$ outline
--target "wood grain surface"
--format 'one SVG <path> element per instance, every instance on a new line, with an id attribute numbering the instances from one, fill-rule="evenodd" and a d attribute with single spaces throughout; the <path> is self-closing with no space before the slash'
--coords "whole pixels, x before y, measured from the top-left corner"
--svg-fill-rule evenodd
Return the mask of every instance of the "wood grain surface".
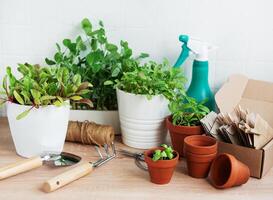
<path id="1" fill-rule="evenodd" d="M 7 179 L 0 181 L 0 200 L 18 200 L 23 199 L 32 200 L 52 200 L 74 200 L 92 200 L 101 199 L 106 200 L 125 199 L 150 200 L 154 199 L 159 200 L 185 199 L 189 200 L 200 199 L 204 200 L 208 199 L 212 200 L 237 199 L 245 200 L 249 199 L 262 200 L 273 199 L 273 169 L 261 180 L 251 178 L 248 183 L 242 186 L 225 190 L 218 190 L 214 188 L 208 183 L 206 179 L 195 179 L 188 176 L 184 159 L 179 163 L 171 182 L 167 185 L 157 185 L 150 183 L 148 173 L 136 167 L 133 159 L 118 155 L 117 158 L 102 166 L 96 169 L 91 174 L 72 183 L 52 193 L 44 193 L 41 189 L 43 183 L 47 180 L 65 171 L 68 168 L 51 168 L 48 166 L 43 166 L 39 168 Z M 0 118 L 0 167 L 13 162 L 24 159 L 16 155 L 10 132 L 8 123 L 6 118 Z M 84 161 L 95 161 L 98 157 L 92 146 L 70 143 L 66 143 L 64 150 L 78 155 L 82 157 Z M 126 149 L 134 151 L 140 151 L 127 147 L 120 143 L 117 137 L 117 149 Z"/>

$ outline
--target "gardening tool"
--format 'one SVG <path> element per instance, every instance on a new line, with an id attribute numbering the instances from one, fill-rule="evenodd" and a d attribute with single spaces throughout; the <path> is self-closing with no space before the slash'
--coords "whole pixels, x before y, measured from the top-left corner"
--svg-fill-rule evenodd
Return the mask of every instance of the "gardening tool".
<path id="1" fill-rule="evenodd" d="M 209 86 L 208 79 L 208 51 L 215 49 L 216 47 L 200 40 L 191 38 L 187 35 L 180 35 L 179 40 L 183 43 L 182 47 L 182 51 L 178 59 L 174 65 L 176 68 L 181 66 L 191 53 L 195 55 L 195 60 L 194 58 L 192 73 L 192 77 L 190 85 L 187 91 L 187 95 L 194 98 L 199 102 L 203 100 L 207 99 L 206 106 L 211 110 L 216 110 L 216 106 L 214 96 Z"/>
<path id="2" fill-rule="evenodd" d="M 51 192 L 56 190 L 80 178 L 89 174 L 93 171 L 93 169 L 98 167 L 102 165 L 115 158 L 116 156 L 116 151 L 114 143 L 112 143 L 111 146 L 111 152 L 109 148 L 110 145 L 105 144 L 103 147 L 104 147 L 105 155 L 102 154 L 99 147 L 95 145 L 95 148 L 100 157 L 100 159 L 95 162 L 86 162 L 79 165 L 74 168 L 67 171 L 47 181 L 43 184 L 43 191 L 47 192 Z"/>
<path id="3" fill-rule="evenodd" d="M 147 166 L 142 163 L 145 162 L 144 155 L 144 153 L 136 153 L 125 150 L 119 150 L 120 153 L 126 156 L 131 157 L 135 159 L 135 162 L 136 166 L 143 170 L 147 171 L 148 170 Z"/>
<path id="4" fill-rule="evenodd" d="M 63 152 L 59 154 L 53 153 L 45 153 L 40 156 L 35 157 L 16 162 L 2 167 L 0 169 L 0 180 L 19 174 L 39 167 L 43 165 L 43 163 L 47 164 L 47 165 L 55 167 L 70 166 L 80 161 L 81 159 L 82 158 L 76 155 L 64 152 Z"/>

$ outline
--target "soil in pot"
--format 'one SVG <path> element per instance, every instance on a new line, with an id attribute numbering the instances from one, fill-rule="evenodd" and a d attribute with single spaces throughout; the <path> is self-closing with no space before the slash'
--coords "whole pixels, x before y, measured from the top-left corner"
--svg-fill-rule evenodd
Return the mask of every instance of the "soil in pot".
<path id="1" fill-rule="evenodd" d="M 184 147 L 186 152 L 190 152 L 194 154 L 198 154 L 202 155 L 213 154 L 217 152 L 217 148 L 218 144 L 216 140 L 213 138 L 208 136 L 200 135 L 194 135 L 192 136 L 188 136 L 184 141 Z"/>
<path id="2" fill-rule="evenodd" d="M 147 164 L 151 182 L 157 184 L 165 184 L 169 183 L 173 175 L 173 173 L 178 162 L 179 154 L 177 151 L 174 151 L 174 153 L 175 157 L 171 160 L 162 160 L 154 161 L 152 160 L 153 152 L 157 149 L 162 149 L 160 148 L 155 148 L 145 151 L 144 156 L 145 154 L 145 161 Z"/>
<path id="3" fill-rule="evenodd" d="M 186 152 L 185 156 L 186 156 L 187 165 L 188 173 L 191 177 L 198 178 L 205 178 L 207 177 L 210 170 L 210 167 L 212 162 L 215 158 L 217 153 L 212 154 L 204 155 L 193 154 L 189 152 Z"/>
<path id="4" fill-rule="evenodd" d="M 238 186 L 246 183 L 248 180 L 250 176 L 250 171 L 247 165 L 244 164 L 238 160 L 233 156 L 229 154 L 221 154 L 217 156 L 217 157 L 213 162 L 211 168 L 209 177 L 211 182 L 214 187 L 221 189 L 229 188 L 234 186 Z"/>
<path id="5" fill-rule="evenodd" d="M 187 136 L 194 135 L 200 135 L 204 133 L 203 128 L 200 126 L 177 126 L 172 124 L 172 118 L 170 115 L 166 120 L 166 125 L 170 133 L 172 144 L 173 148 L 178 152 L 181 157 L 183 157 L 184 140 Z"/>

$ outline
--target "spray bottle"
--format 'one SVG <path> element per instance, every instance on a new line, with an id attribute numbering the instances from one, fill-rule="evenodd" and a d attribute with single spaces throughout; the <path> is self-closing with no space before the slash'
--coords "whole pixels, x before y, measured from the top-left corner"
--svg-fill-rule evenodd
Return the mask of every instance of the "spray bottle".
<path id="1" fill-rule="evenodd" d="M 193 39 L 186 35 L 180 35 L 179 40 L 183 43 L 182 47 L 182 51 L 179 57 L 174 66 L 175 67 L 180 67 L 189 56 L 190 54 L 194 54 L 195 56 L 192 69 L 192 79 L 189 87 L 187 91 L 187 95 L 194 98 L 199 102 L 207 98 L 206 106 L 211 110 L 216 110 L 214 95 L 211 90 L 209 86 L 208 77 L 208 52 L 211 50 L 217 48 L 214 46 L 204 42 L 197 39 Z"/>

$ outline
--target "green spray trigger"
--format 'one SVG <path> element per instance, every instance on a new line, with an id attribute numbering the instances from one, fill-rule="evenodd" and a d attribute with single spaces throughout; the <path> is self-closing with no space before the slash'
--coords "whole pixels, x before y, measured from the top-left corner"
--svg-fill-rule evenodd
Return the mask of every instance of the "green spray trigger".
<path id="1" fill-rule="evenodd" d="M 180 55 L 178 59 L 174 65 L 175 68 L 177 68 L 181 66 L 188 57 L 191 50 L 190 49 L 187 44 L 189 39 L 190 38 L 186 35 L 181 35 L 180 34 L 179 39 L 183 44 L 182 45 L 182 50 Z"/>

